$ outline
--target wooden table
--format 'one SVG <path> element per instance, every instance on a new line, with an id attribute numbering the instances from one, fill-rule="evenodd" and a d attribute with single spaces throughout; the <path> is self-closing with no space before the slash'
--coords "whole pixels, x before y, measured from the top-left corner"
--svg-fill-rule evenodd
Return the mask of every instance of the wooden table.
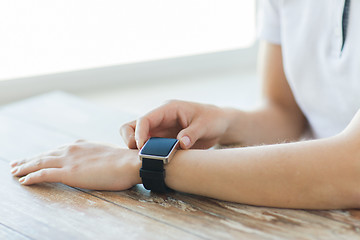
<path id="1" fill-rule="evenodd" d="M 15 178 L 10 175 L 9 161 L 34 155 L 80 138 L 122 144 L 118 131 L 120 125 L 133 117 L 126 114 L 99 107 L 67 94 L 56 92 L 5 106 L 0 109 L 0 239 L 143 239 L 327 239 L 360 239 L 360 210 L 308 211 L 258 207 L 227 202 L 180 193 L 162 194 L 151 193 L 139 185 L 129 190 L 120 192 L 92 191 L 69 187 L 62 184 L 42 184 L 26 187 L 20 185 Z"/>

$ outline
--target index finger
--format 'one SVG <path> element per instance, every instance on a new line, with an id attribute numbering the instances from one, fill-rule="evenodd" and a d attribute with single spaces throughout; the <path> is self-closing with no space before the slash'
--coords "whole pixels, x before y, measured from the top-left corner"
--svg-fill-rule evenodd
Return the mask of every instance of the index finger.
<path id="1" fill-rule="evenodd" d="M 135 139 L 138 149 L 140 149 L 150 137 L 150 130 L 155 128 L 161 125 L 165 118 L 166 117 L 171 119 L 174 115 L 172 109 L 164 105 L 150 112 L 142 117 L 136 122 L 135 133 Z M 175 117 L 176 119 L 176 115 L 175 113 Z"/>
<path id="2" fill-rule="evenodd" d="M 120 128 L 120 133 L 126 145 L 131 149 L 135 149 L 137 148 L 135 140 L 135 131 L 136 121 L 132 121 L 132 122 L 125 124 Z"/>

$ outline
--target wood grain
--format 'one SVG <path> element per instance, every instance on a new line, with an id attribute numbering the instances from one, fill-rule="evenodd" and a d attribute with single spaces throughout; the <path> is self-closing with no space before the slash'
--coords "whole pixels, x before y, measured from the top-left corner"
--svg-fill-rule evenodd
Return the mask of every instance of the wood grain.
<path id="1" fill-rule="evenodd" d="M 40 184 L 29 187 L 22 186 L 17 182 L 17 178 L 13 178 L 9 173 L 9 165 L 3 161 L 0 161 L 0 191 L 2 194 L 0 204 L 0 223 L 18 232 L 35 239 L 118 239 L 120 235 L 127 239 L 168 239 L 174 236 L 186 239 L 202 239 L 165 222 L 156 221 L 150 217 L 143 216 L 131 210 L 93 196 L 73 188 L 60 184 Z"/>
<path id="2" fill-rule="evenodd" d="M 10 174 L 9 160 L 31 156 L 65 143 L 71 142 L 78 137 L 67 135 L 63 132 L 58 132 L 55 128 L 43 127 L 35 121 L 28 121 L 0 111 L 0 167 L 0 191 L 1 195 L 0 210 L 0 223 L 7 229 L 13 229 L 30 237 L 36 239 L 116 239 L 120 236 L 130 239 L 168 239 L 174 236 L 189 239 L 202 239 L 194 235 L 190 234 L 186 229 L 182 229 L 165 221 L 161 222 L 154 220 L 150 217 L 145 216 L 113 203 L 98 198 L 82 191 L 60 184 L 41 184 L 29 187 L 21 186 Z"/>
<path id="3" fill-rule="evenodd" d="M 9 239 L 16 240 L 31 240 L 31 238 L 27 237 L 16 231 L 15 231 L 7 226 L 4 225 L 0 223 L 0 239 L 5 240 Z"/>
<path id="4" fill-rule="evenodd" d="M 119 192 L 110 192 L 88 191 L 93 195 L 128 208 L 145 216 L 148 216 L 156 220 L 161 222 L 165 221 L 187 230 L 193 234 L 201 237 L 205 239 L 232 239 L 236 238 L 251 239 L 272 239 L 271 235 L 265 232 L 247 229 L 240 223 L 231 223 L 235 226 L 230 226 L 222 222 L 224 219 L 216 215 L 211 212 L 207 212 L 197 206 L 191 201 L 184 202 L 178 198 L 180 194 L 160 194 L 150 193 L 141 186 L 137 186 L 131 190 Z"/>
<path id="5" fill-rule="evenodd" d="M 39 153 L 82 138 L 115 143 L 121 139 L 116 130 L 127 117 L 125 113 L 115 112 L 97 107 L 63 93 L 56 93 L 42 96 L 4 107 L 0 111 L 0 239 L 148 239 L 327 239 L 360 239 L 360 210 L 309 211 L 259 207 L 233 203 L 181 193 L 158 194 L 149 192 L 139 185 L 129 190 L 120 192 L 94 191 L 72 188 L 62 184 L 40 184 L 29 187 L 21 186 L 9 172 L 8 162 L 15 159 L 30 157 Z"/>
<path id="6" fill-rule="evenodd" d="M 139 185 L 130 191 L 118 192 L 91 191 L 92 194 L 116 203 L 125 205 L 135 211 L 139 211 L 156 219 L 161 220 L 165 216 L 170 221 L 190 229 L 195 233 L 204 237 L 212 239 L 232 239 L 236 238 L 253 239 L 287 239 L 291 236 L 296 239 L 307 236 L 309 237 L 304 239 L 312 239 L 311 236 L 317 236 L 317 239 L 360 239 L 358 232 L 359 229 L 353 224 L 348 222 L 339 221 L 314 214 L 314 211 L 310 212 L 301 210 L 297 210 L 270 208 L 252 206 L 227 202 L 179 193 L 165 194 L 159 194 L 151 193 Z"/>

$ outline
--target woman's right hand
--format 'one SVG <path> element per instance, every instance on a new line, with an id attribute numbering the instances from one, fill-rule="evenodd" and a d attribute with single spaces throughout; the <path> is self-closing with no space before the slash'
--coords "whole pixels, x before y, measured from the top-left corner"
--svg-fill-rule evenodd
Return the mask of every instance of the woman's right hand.
<path id="1" fill-rule="evenodd" d="M 225 110 L 216 106 L 175 100 L 173 100 L 168 103 L 155 109 L 137 120 L 126 124 L 121 127 L 120 132 L 125 142 L 129 148 L 133 149 L 138 148 L 139 150 L 150 137 L 159 137 L 176 138 L 180 140 L 180 145 L 182 149 L 196 148 L 205 149 L 214 146 L 226 131 L 229 126 L 229 122 L 225 116 Z"/>

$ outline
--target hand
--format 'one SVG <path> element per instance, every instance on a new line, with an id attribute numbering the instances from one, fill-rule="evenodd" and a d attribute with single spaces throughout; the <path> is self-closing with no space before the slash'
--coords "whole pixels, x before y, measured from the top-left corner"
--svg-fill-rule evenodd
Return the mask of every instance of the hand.
<path id="1" fill-rule="evenodd" d="M 227 129 L 229 124 L 225 117 L 225 113 L 223 109 L 215 106 L 181 101 L 170 101 L 170 102 L 154 110 L 137 120 L 126 124 L 121 127 L 120 132 L 125 142 L 129 148 L 133 149 L 138 148 L 139 150 L 150 137 L 161 137 L 176 138 L 180 140 L 180 145 L 182 149 L 195 148 L 201 148 L 203 149 L 211 147 L 216 144 Z"/>
<path id="2" fill-rule="evenodd" d="M 114 146 L 88 142 L 84 141 L 77 141 L 77 142 L 60 148 L 38 156 L 20 161 L 15 161 L 11 163 L 12 170 L 11 171 L 14 176 L 20 177 L 19 182 L 24 185 L 29 185 L 44 182 L 60 182 L 75 187 L 98 190 L 126 190 L 141 182 L 139 175 L 140 162 L 138 159 L 138 151 L 126 149 L 122 149 Z"/>

